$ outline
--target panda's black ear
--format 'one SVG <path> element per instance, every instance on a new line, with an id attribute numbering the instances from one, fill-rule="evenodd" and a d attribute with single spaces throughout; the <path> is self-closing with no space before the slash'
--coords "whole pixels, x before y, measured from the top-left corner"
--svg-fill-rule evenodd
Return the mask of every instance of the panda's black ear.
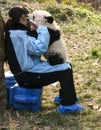
<path id="1" fill-rule="evenodd" d="M 48 24 L 49 23 L 53 23 L 54 19 L 52 16 L 49 16 L 44 18 L 47 19 Z"/>

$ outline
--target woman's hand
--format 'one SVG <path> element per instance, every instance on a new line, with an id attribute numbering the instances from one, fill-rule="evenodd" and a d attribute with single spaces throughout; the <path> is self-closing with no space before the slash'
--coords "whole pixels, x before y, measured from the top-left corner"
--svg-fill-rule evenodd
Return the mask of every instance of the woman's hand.
<path id="1" fill-rule="evenodd" d="M 30 20 L 30 27 L 31 31 L 36 30 L 38 27 L 33 20 Z"/>

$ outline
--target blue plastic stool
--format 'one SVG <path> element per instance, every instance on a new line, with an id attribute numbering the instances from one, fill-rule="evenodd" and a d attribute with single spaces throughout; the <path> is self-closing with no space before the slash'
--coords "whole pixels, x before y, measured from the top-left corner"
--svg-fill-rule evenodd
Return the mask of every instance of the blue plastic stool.
<path id="1" fill-rule="evenodd" d="M 11 87 L 12 86 L 17 83 L 14 76 L 11 72 L 7 71 L 6 73 L 5 71 L 5 79 L 7 88 Z"/>
<path id="2" fill-rule="evenodd" d="M 12 106 L 14 109 L 19 110 L 26 109 L 30 110 L 34 112 L 38 112 L 40 109 L 42 105 L 42 99 L 41 101 L 42 93 L 42 89 L 37 89 L 33 88 L 35 89 L 30 89 L 24 88 L 20 86 L 17 84 L 15 79 L 14 76 L 10 76 L 12 75 L 6 77 L 5 75 L 7 90 L 8 100 L 8 104 Z"/>
<path id="3" fill-rule="evenodd" d="M 10 94 L 9 99 L 9 103 L 13 108 L 17 110 L 26 109 L 30 110 L 34 112 L 36 112 L 40 110 L 42 102 L 41 98 L 42 96 L 42 89 L 28 89 L 18 86 L 18 84 L 13 85 L 15 86 L 10 87 L 9 96 Z"/>
<path id="4" fill-rule="evenodd" d="M 13 74 L 9 71 L 8 71 L 6 72 L 5 73 L 5 79 L 7 92 L 7 97 L 8 103 L 9 105 L 9 93 L 10 87 L 16 84 L 17 83 Z"/>

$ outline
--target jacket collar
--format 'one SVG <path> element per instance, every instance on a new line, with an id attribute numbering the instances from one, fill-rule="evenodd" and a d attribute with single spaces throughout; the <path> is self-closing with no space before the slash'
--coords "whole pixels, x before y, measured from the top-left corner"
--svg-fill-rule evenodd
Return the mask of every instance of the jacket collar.
<path id="1" fill-rule="evenodd" d="M 29 29 L 22 24 L 20 23 L 16 23 L 14 24 L 13 25 L 12 30 L 27 30 Z"/>

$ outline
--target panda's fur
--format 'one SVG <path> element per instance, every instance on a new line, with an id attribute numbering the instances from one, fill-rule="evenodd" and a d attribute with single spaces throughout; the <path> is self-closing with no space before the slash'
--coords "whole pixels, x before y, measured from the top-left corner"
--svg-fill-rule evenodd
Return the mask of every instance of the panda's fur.
<path id="1" fill-rule="evenodd" d="M 48 29 L 50 34 L 50 41 L 49 46 L 47 51 L 44 55 L 45 59 L 46 58 L 50 65 L 54 65 L 59 64 L 66 62 L 66 48 L 63 41 L 61 36 L 60 29 L 56 22 L 50 13 L 44 10 L 38 10 L 37 13 L 40 13 L 43 17 L 43 25 L 47 26 Z M 33 20 L 34 22 L 35 20 L 35 12 L 34 10 L 32 14 L 29 14 L 29 19 Z M 33 36 L 37 37 L 37 35 L 35 31 L 34 32 L 32 35 L 35 35 Z"/>

